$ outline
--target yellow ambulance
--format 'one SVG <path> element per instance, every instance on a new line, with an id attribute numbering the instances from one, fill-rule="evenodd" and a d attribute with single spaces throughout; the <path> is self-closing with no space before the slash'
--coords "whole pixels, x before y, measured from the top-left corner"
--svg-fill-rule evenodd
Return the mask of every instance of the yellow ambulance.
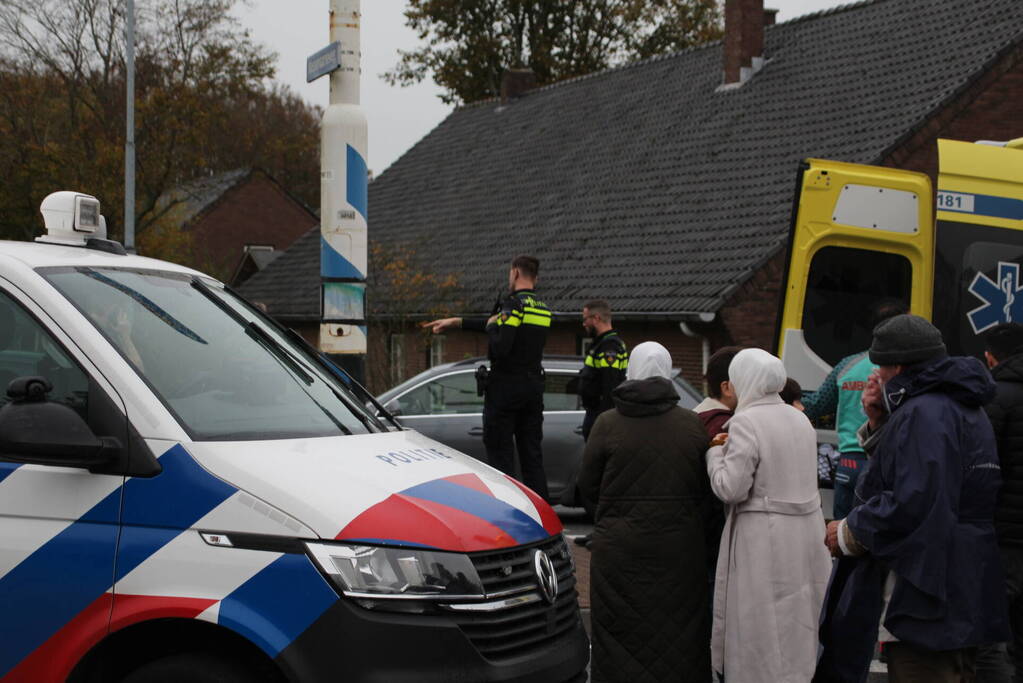
<path id="1" fill-rule="evenodd" d="M 840 358 L 869 348 L 871 336 L 869 308 L 880 299 L 895 298 L 908 302 L 913 313 L 929 318 L 941 331 L 951 354 L 980 355 L 983 350 L 981 334 L 1002 322 L 1023 322 L 1023 142 L 1022 138 L 1007 142 L 968 142 L 938 140 L 939 174 L 936 194 L 928 175 L 903 170 L 812 159 L 801 164 L 793 214 L 781 315 L 778 322 L 777 349 L 789 372 L 806 390 L 815 390 Z"/>

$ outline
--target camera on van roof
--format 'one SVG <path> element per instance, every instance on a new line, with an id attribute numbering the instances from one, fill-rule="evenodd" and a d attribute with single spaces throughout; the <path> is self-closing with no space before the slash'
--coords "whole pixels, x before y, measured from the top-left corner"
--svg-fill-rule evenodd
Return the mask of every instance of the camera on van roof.
<path id="1" fill-rule="evenodd" d="M 91 237 L 105 238 L 105 220 L 100 211 L 100 203 L 98 199 L 90 195 L 72 191 L 61 191 L 50 194 L 42 201 L 40 208 L 47 233 L 36 241 L 79 246 L 84 244 L 85 240 Z"/>

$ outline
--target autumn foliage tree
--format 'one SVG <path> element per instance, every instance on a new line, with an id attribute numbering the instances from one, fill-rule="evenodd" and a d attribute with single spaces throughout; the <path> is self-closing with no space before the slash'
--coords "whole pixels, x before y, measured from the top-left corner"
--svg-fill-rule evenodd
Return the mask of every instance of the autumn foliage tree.
<path id="1" fill-rule="evenodd" d="M 141 244 L 145 244 L 147 231 L 172 217 L 175 206 L 160 199 L 186 181 L 242 167 L 262 167 L 305 201 L 315 204 L 318 193 L 318 144 L 319 112 L 288 90 L 272 83 L 275 55 L 251 40 L 230 12 L 237 0 L 137 0 L 136 67 L 136 229 Z M 5 0 L 0 6 L 0 175 L 0 237 L 24 239 L 39 231 L 37 208 L 43 196 L 57 189 L 75 189 L 99 196 L 113 236 L 122 235 L 126 81 L 123 0 Z M 174 239 L 152 240 L 164 250 L 180 249 Z"/>
<path id="2" fill-rule="evenodd" d="M 532 68 L 539 86 L 598 71 L 621 63 L 684 49 L 721 37 L 720 12 L 717 0 L 484 0 L 409 0 L 405 13 L 406 25 L 415 30 L 423 45 L 416 50 L 400 51 L 400 62 L 384 76 L 392 84 L 412 85 L 430 77 L 445 90 L 440 99 L 449 104 L 469 103 L 499 95 L 502 73 L 511 68 Z"/>
<path id="3" fill-rule="evenodd" d="M 417 326 L 419 322 L 451 315 L 463 309 L 465 302 L 464 290 L 457 275 L 440 273 L 418 253 L 414 245 L 406 243 L 384 243 L 371 240 L 369 255 L 368 291 L 369 291 L 368 311 L 371 328 L 367 360 L 367 378 L 370 389 L 377 393 L 393 385 L 394 381 L 406 378 L 405 368 L 392 368 L 390 351 L 393 344 L 401 344 L 406 354 L 429 354 L 431 333 Z"/>

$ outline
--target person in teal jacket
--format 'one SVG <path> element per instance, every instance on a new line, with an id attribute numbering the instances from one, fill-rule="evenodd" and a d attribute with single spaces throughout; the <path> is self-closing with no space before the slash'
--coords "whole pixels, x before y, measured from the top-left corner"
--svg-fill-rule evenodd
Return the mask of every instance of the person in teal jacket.
<path id="1" fill-rule="evenodd" d="M 839 461 L 835 473 L 833 519 L 844 519 L 854 506 L 856 481 L 866 464 L 866 455 L 857 438 L 857 430 L 867 420 L 861 404 L 861 396 L 869 376 L 875 367 L 865 351 L 843 358 L 832 370 L 818 389 L 811 394 L 805 392 L 802 400 L 805 414 L 814 424 L 823 416 L 834 414 L 838 441 Z M 884 300 L 872 307 L 872 329 L 895 315 L 908 313 L 908 309 L 903 302 L 896 300 Z"/>

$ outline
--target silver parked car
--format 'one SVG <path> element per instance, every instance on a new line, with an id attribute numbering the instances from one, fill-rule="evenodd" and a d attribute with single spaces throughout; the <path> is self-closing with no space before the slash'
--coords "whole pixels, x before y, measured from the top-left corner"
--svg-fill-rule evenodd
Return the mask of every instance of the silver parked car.
<path id="1" fill-rule="evenodd" d="M 403 425 L 482 461 L 487 461 L 482 435 L 483 398 L 477 394 L 475 371 L 477 366 L 486 364 L 486 358 L 473 358 L 436 366 L 379 395 L 378 400 Z M 543 445 L 544 461 L 551 501 L 575 505 L 574 491 L 565 492 L 574 483 L 583 453 L 582 425 L 584 413 L 576 389 L 578 374 L 583 365 L 583 359 L 575 356 L 545 356 L 543 362 L 545 374 Z M 703 398 L 676 370 L 673 379 L 680 397 L 679 406 L 691 409 Z"/>

